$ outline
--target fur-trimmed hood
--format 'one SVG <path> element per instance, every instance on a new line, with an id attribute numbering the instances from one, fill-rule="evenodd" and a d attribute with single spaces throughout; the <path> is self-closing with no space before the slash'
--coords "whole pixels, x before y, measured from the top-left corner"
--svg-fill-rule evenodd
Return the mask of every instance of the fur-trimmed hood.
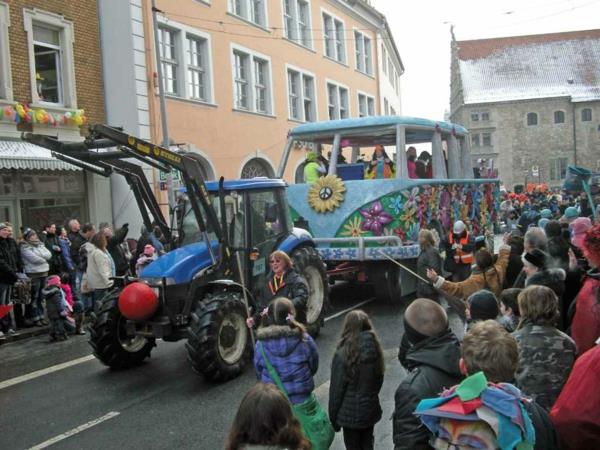
<path id="1" fill-rule="evenodd" d="M 258 329 L 256 335 L 257 340 L 262 341 L 264 346 L 268 351 L 268 353 L 282 357 L 290 355 L 303 340 L 303 334 L 301 330 L 290 327 L 286 325 L 270 325 L 272 326 L 263 327 Z"/>

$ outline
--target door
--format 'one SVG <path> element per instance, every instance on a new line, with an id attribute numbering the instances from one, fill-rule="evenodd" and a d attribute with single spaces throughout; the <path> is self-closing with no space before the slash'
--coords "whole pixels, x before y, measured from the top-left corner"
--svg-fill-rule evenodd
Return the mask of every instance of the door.
<path id="1" fill-rule="evenodd" d="M 249 239 L 249 243 L 248 247 L 258 249 L 258 255 L 256 260 L 249 264 L 250 268 L 249 280 L 251 280 L 250 287 L 256 294 L 262 291 L 266 281 L 266 276 L 269 271 L 269 255 L 275 250 L 278 243 L 286 232 L 285 221 L 281 207 L 277 200 L 276 190 L 269 191 L 250 191 L 248 194 L 249 201 L 246 203 L 248 212 L 246 219 Z"/>

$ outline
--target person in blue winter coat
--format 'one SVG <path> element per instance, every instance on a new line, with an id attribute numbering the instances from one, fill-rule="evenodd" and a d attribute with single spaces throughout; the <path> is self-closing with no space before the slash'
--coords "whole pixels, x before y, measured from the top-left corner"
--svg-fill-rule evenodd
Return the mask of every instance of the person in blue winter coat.
<path id="1" fill-rule="evenodd" d="M 261 350 L 264 350 L 265 355 L 279 376 L 292 404 L 299 404 L 306 400 L 311 394 L 315 387 L 313 377 L 318 368 L 318 354 L 316 345 L 303 326 L 294 319 L 295 310 L 291 301 L 286 298 L 280 297 L 271 301 L 268 307 L 268 325 L 258 329 L 256 333 L 257 340 L 254 355 L 254 364 L 258 378 L 261 382 L 275 384 L 271 378 Z"/>

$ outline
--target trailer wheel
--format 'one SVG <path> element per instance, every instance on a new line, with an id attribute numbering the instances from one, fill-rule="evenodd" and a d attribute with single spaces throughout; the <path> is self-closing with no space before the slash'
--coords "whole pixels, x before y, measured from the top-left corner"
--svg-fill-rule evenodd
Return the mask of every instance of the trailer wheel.
<path id="1" fill-rule="evenodd" d="M 203 301 L 199 303 L 191 317 L 186 346 L 188 353 L 188 358 L 195 372 L 212 381 L 225 381 L 240 375 L 251 358 L 252 348 L 249 332 L 245 322 L 246 318 L 246 309 L 239 293 L 233 292 L 222 292 L 214 294 L 207 294 Z"/>
<path id="2" fill-rule="evenodd" d="M 306 318 L 307 331 L 314 337 L 318 336 L 320 329 L 324 324 L 324 318 L 326 311 L 329 306 L 329 294 L 326 270 L 324 264 L 320 258 L 317 251 L 312 247 L 302 247 L 295 250 L 291 256 L 294 264 L 294 268 L 303 276 L 307 283 L 309 294 L 307 303 Z"/>
<path id="3" fill-rule="evenodd" d="M 89 327 L 90 335 L 89 343 L 93 349 L 93 354 L 104 364 L 114 369 L 124 369 L 133 367 L 142 363 L 144 359 L 150 356 L 152 348 L 156 346 L 154 338 L 148 338 L 140 336 L 128 336 L 125 329 L 126 319 L 121 315 L 118 305 L 118 299 L 121 289 L 115 289 L 110 291 L 100 300 L 95 305 L 95 317 Z"/>

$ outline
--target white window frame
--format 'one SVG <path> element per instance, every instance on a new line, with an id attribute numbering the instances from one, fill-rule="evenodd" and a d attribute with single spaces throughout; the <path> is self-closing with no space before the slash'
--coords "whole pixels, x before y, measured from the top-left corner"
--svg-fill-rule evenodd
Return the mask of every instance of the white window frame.
<path id="1" fill-rule="evenodd" d="M 326 58 L 344 65 L 347 65 L 346 36 L 345 32 L 346 28 L 345 23 L 342 19 L 323 8 L 321 8 L 321 19 L 323 31 L 323 40 L 324 44 L 323 51 Z M 333 37 L 333 56 L 328 55 L 328 43 L 332 38 L 327 38 L 328 32 L 325 20 L 326 20 L 325 16 L 327 16 L 331 19 L 333 27 L 333 32 L 335 33 L 335 37 Z M 336 21 L 341 24 L 342 36 L 341 40 L 338 39 L 338 30 L 336 26 Z M 337 42 L 340 41 L 341 55 L 339 54 Z"/>
<path id="2" fill-rule="evenodd" d="M 325 84 L 327 107 L 327 116 L 328 120 L 334 120 L 341 119 L 341 101 L 340 89 L 344 89 L 347 94 L 347 112 L 344 118 L 348 118 L 352 117 L 351 113 L 350 90 L 348 86 L 336 81 L 329 79 L 325 79 Z M 335 101 L 333 105 L 335 108 L 335 117 L 330 117 L 329 110 L 330 105 L 329 100 L 329 85 L 333 85 L 336 89 L 336 96 Z"/>
<path id="3" fill-rule="evenodd" d="M 272 62 L 270 57 L 245 47 L 232 43 L 230 46 L 230 60 L 232 71 L 232 105 L 234 110 L 243 112 L 247 112 L 261 115 L 274 117 L 274 98 L 272 74 Z M 248 108 L 240 108 L 236 103 L 236 98 L 235 94 L 236 90 L 235 67 L 235 53 L 240 53 L 245 55 L 248 59 L 250 63 L 247 75 L 248 91 Z M 267 111 L 265 112 L 258 111 L 256 107 L 256 89 L 258 85 L 256 82 L 256 76 L 254 71 L 255 67 L 255 63 L 258 59 L 267 63 L 266 83 L 265 85 L 267 97 L 265 103 Z"/>
<path id="4" fill-rule="evenodd" d="M 490 132 L 482 132 L 481 135 L 481 146 L 484 147 L 493 147 L 492 142 L 492 133 Z M 486 144 L 487 137 L 489 137 L 489 144 Z"/>
<path id="5" fill-rule="evenodd" d="M 369 36 L 357 28 L 353 28 L 353 34 L 355 50 L 355 67 L 357 71 L 372 77 L 373 75 L 373 39 Z"/>
<path id="6" fill-rule="evenodd" d="M 184 58 L 183 55 L 183 49 L 181 43 L 181 31 L 175 28 L 163 26 L 159 26 L 159 46 L 163 48 L 163 33 L 168 33 L 172 35 L 171 39 L 173 48 L 174 58 L 168 59 L 163 57 L 159 48 L 157 56 L 159 65 L 163 66 L 163 61 L 165 65 L 174 66 L 174 71 L 175 89 L 172 91 L 168 90 L 165 81 L 165 71 L 163 67 L 161 71 L 162 77 L 164 95 L 178 97 L 186 97 L 183 93 L 185 85 L 182 79 L 182 73 L 181 66 Z"/>
<path id="7" fill-rule="evenodd" d="M 388 116 L 390 111 L 389 108 L 389 102 L 387 98 L 384 98 L 384 112 L 386 116 Z"/>
<path id="8" fill-rule="evenodd" d="M 382 68 L 383 73 L 387 76 L 387 59 L 388 61 L 387 53 L 384 43 L 381 43 L 381 50 L 382 54 L 381 58 Z"/>
<path id="9" fill-rule="evenodd" d="M 375 106 L 375 96 L 362 91 L 357 91 L 358 117 L 370 117 L 376 115 Z M 364 104 L 366 107 L 366 114 L 362 115 L 361 106 L 361 100 L 364 99 Z"/>
<path id="10" fill-rule="evenodd" d="M 312 106 L 313 122 L 318 120 L 317 92 L 316 78 L 315 74 L 306 70 L 297 67 L 292 65 L 286 64 L 285 67 L 285 72 L 287 89 L 288 109 L 288 120 L 307 122 L 304 105 L 305 99 L 304 78 L 308 77 L 312 78 L 312 89 L 313 91 Z M 291 97 L 289 76 L 291 70 L 299 75 L 299 90 L 297 98 L 298 99 L 299 117 L 293 117 L 291 113 Z"/>
<path id="11" fill-rule="evenodd" d="M 3 99 L 11 101 L 13 100 L 13 95 L 11 69 L 11 63 L 9 43 L 9 37 L 10 17 L 9 8 L 8 4 L 4 2 L 0 2 L 0 99 Z"/>
<path id="12" fill-rule="evenodd" d="M 227 12 L 231 15 L 251 24 L 263 29 L 268 29 L 268 15 L 267 0 L 238 0 L 242 6 L 240 15 L 235 11 L 234 4 L 235 0 L 227 0 Z M 255 3 L 258 2 L 262 4 L 262 15 L 264 23 L 256 22 L 253 16 Z"/>
<path id="13" fill-rule="evenodd" d="M 77 103 L 75 77 L 73 45 L 74 39 L 74 27 L 72 22 L 64 18 L 64 16 L 44 11 L 34 8 L 34 9 L 23 9 L 24 26 L 27 36 L 32 101 L 33 105 L 62 107 L 71 108 L 77 108 Z M 37 92 L 34 47 L 33 30 L 34 22 L 54 29 L 59 32 L 60 50 L 60 86 L 62 97 L 60 103 L 46 102 L 39 98 Z"/>
<path id="14" fill-rule="evenodd" d="M 555 158 L 550 158 L 549 161 L 549 174 L 548 174 L 550 181 L 560 181 L 565 179 L 568 165 L 569 165 L 569 161 L 567 157 L 559 157 Z M 564 166 L 565 177 L 561 177 L 561 166 L 560 162 L 564 160 L 565 163 Z M 552 176 L 554 171 L 555 178 Z M 555 176 L 558 175 L 558 178 Z"/>
<path id="15" fill-rule="evenodd" d="M 290 15 L 286 14 L 285 4 L 286 0 L 282 0 L 282 10 L 284 29 L 284 38 L 304 47 L 313 50 L 312 21 L 312 7 L 311 0 L 288 0 L 291 8 Z M 307 23 L 301 22 L 300 11 L 300 3 L 303 3 L 307 5 Z M 302 23 L 307 31 L 306 43 L 302 36 L 301 25 Z M 288 30 L 287 22 L 288 16 L 292 24 L 291 34 Z"/>
<path id="16" fill-rule="evenodd" d="M 159 28 L 165 28 L 175 32 L 176 45 L 175 48 L 177 60 L 177 77 L 179 84 L 179 88 L 177 94 L 165 94 L 170 98 L 181 99 L 204 104 L 215 105 L 214 78 L 214 69 L 212 51 L 212 44 L 211 35 L 199 29 L 168 19 L 163 16 L 158 16 Z M 189 66 L 187 58 L 188 41 L 188 37 L 204 41 L 205 59 L 205 65 L 204 69 L 206 86 L 205 85 L 206 99 L 194 98 L 190 93 L 190 86 L 191 82 L 188 71 Z M 160 63 L 160 55 L 159 51 L 155 51 L 155 65 Z"/>

